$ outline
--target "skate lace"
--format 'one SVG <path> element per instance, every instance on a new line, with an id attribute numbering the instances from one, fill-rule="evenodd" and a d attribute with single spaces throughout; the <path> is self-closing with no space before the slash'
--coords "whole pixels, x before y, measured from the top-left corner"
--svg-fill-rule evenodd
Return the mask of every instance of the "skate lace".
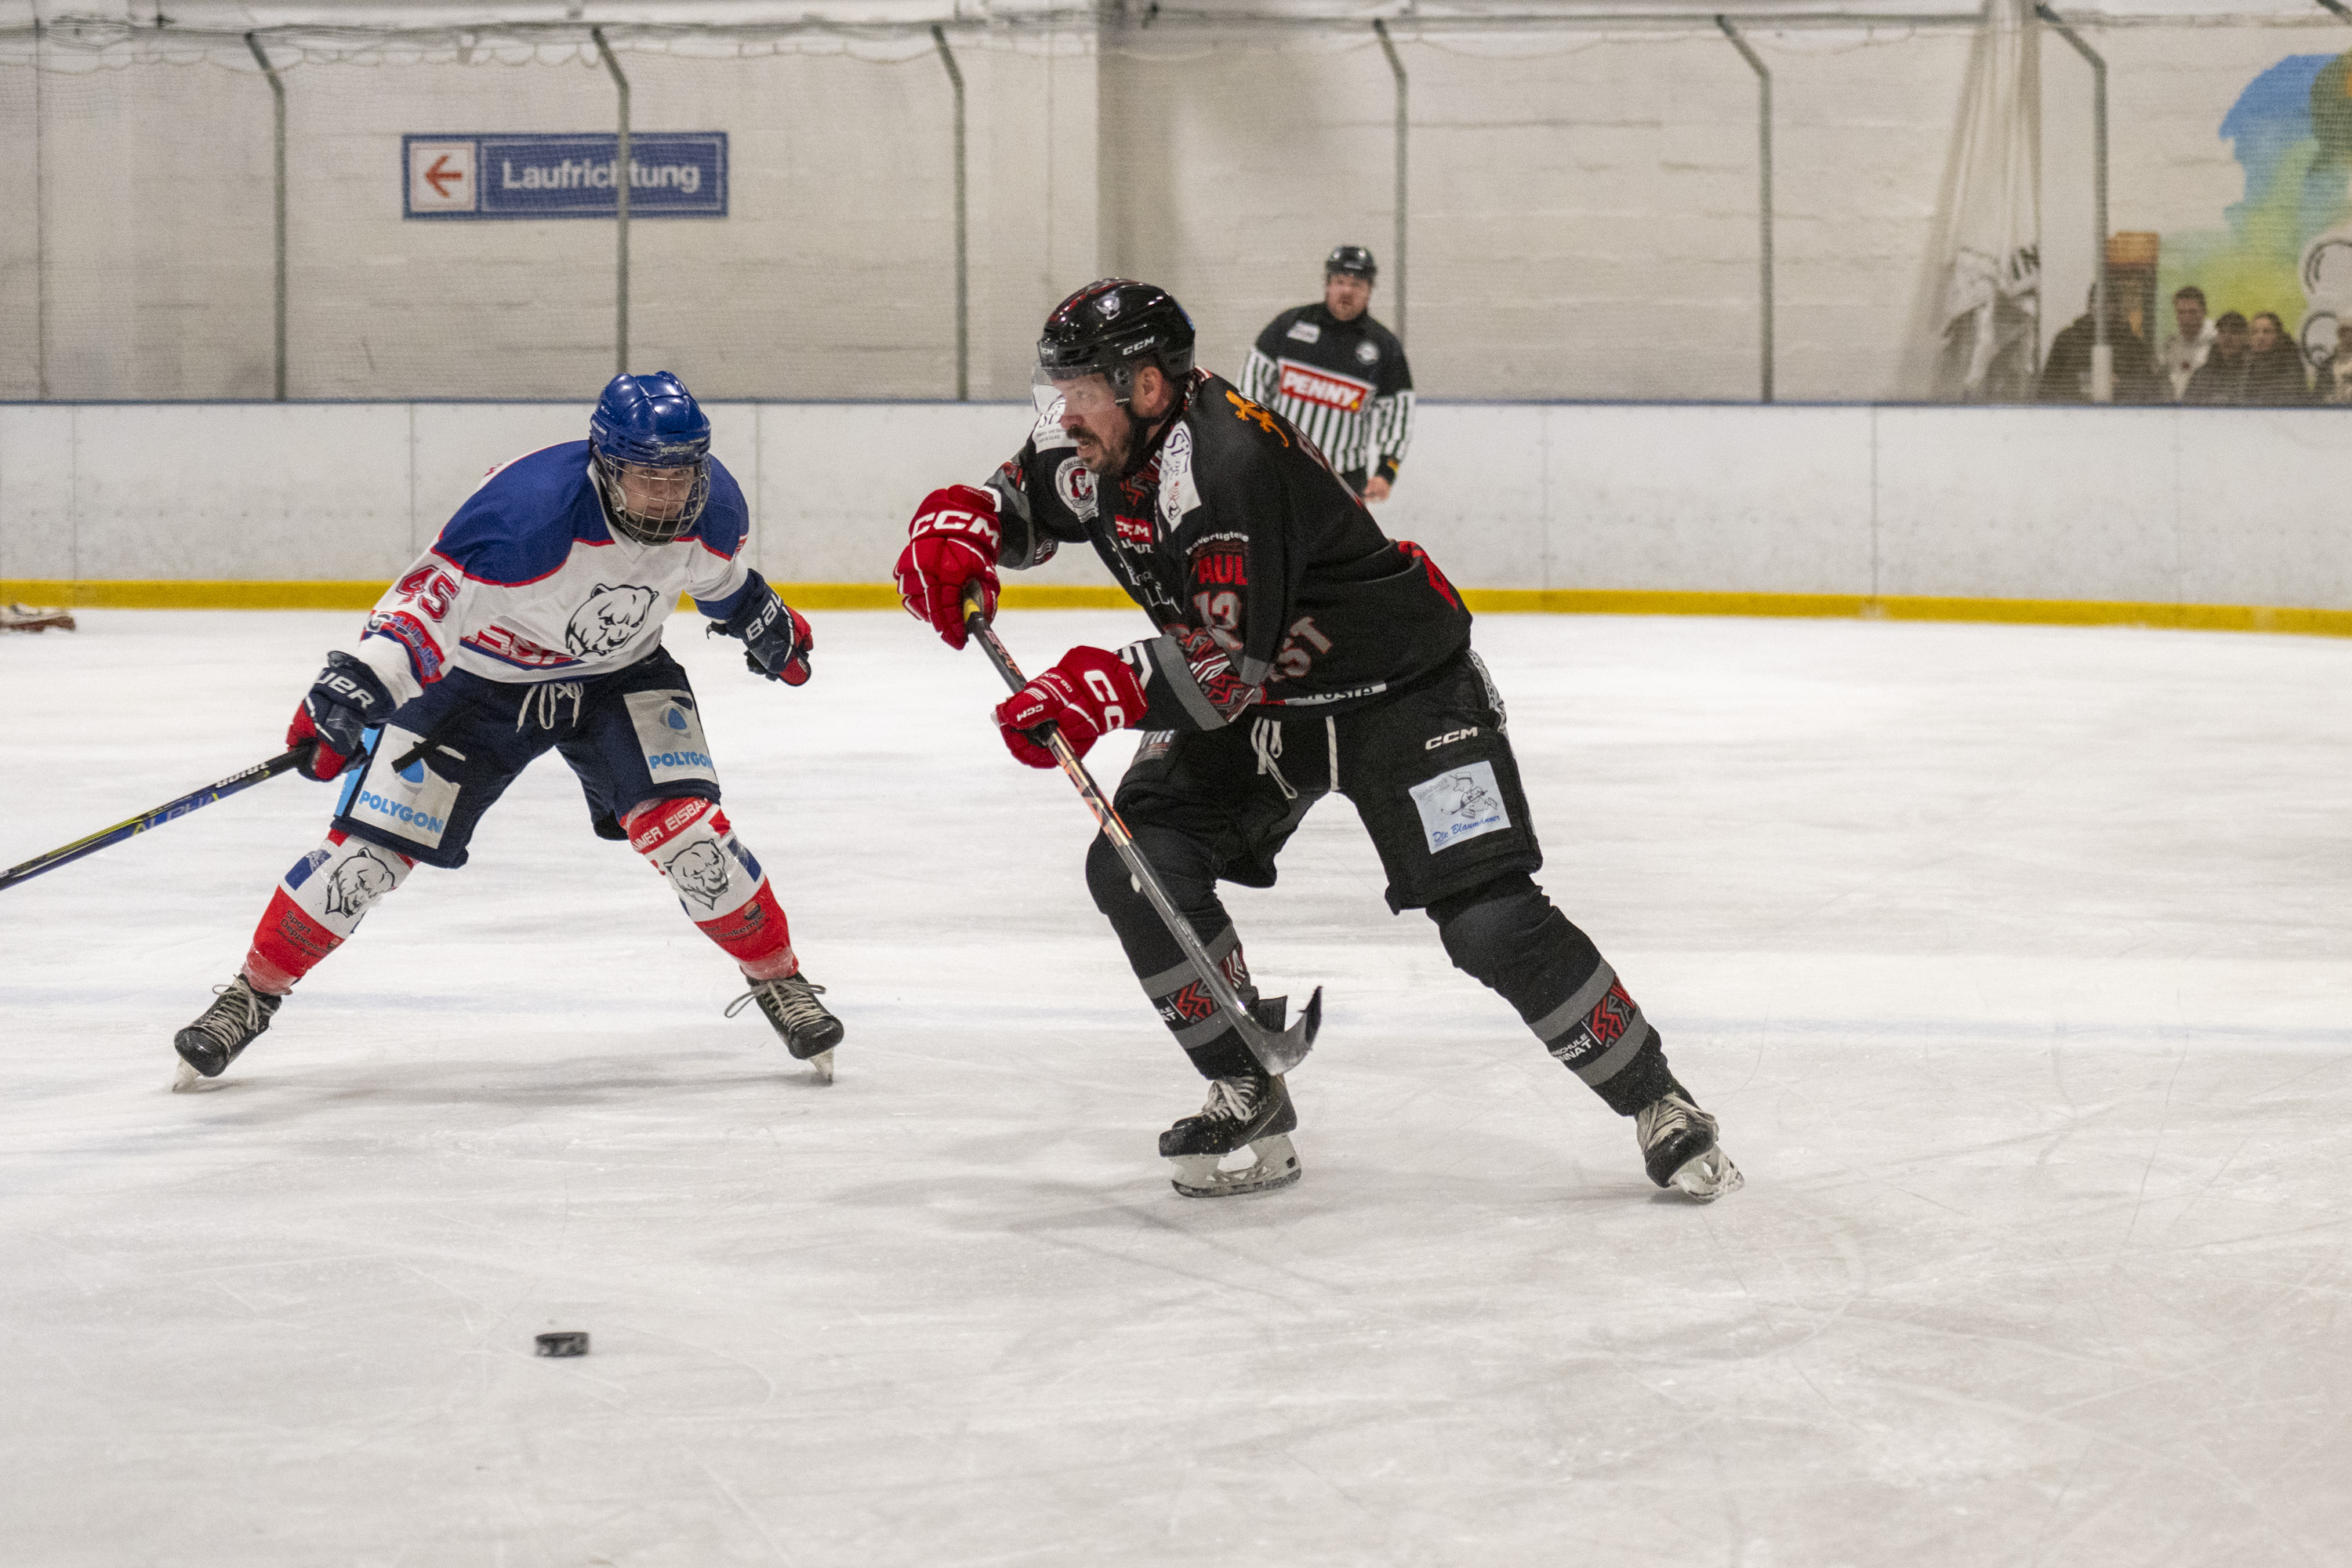
<path id="1" fill-rule="evenodd" d="M 1222 1078 L 1212 1080 L 1201 1114 L 1206 1118 L 1245 1121 L 1254 1112 L 1259 1093 L 1258 1085 L 1252 1079 L 1242 1078 Z"/>
<path id="2" fill-rule="evenodd" d="M 825 991 L 824 986 L 793 976 L 758 983 L 730 1004 L 723 1016 L 730 1019 L 765 994 L 774 1000 L 788 1026 L 803 1026 L 818 1022 L 826 1016 L 824 1008 L 813 999 Z"/>
<path id="3" fill-rule="evenodd" d="M 1645 1149 L 1653 1147 L 1664 1140 L 1696 1124 L 1704 1115 L 1695 1105 L 1670 1091 L 1649 1105 L 1642 1108 L 1636 1112 L 1637 1131 L 1641 1143 Z"/>
<path id="4" fill-rule="evenodd" d="M 255 993 L 240 981 L 214 988 L 216 1000 L 191 1025 L 225 1049 L 235 1044 L 242 1036 L 259 1031 L 260 1011 Z"/>

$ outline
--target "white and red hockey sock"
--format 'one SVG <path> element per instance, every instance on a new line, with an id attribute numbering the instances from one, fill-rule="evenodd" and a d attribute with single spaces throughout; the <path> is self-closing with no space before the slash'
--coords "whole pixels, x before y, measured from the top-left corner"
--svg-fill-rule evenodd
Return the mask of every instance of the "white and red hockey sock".
<path id="1" fill-rule="evenodd" d="M 407 857 L 332 830 L 322 846 L 295 863 L 282 878 L 255 932 L 243 969 L 247 980 L 257 990 L 280 996 L 353 933 L 370 907 L 402 883 L 415 863 Z"/>
<path id="2" fill-rule="evenodd" d="M 757 859 L 740 844 L 717 802 L 687 796 L 649 803 L 632 811 L 625 820 L 632 844 L 669 882 L 689 917 L 707 936 L 735 959 L 746 977 L 757 981 L 793 975 L 798 969 L 785 915 Z"/>

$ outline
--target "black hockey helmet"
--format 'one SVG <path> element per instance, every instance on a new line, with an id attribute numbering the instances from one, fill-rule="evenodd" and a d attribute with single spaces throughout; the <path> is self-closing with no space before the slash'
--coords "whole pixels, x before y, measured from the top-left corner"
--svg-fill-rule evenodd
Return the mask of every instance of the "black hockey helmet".
<path id="1" fill-rule="evenodd" d="M 1368 247 L 1356 245 L 1340 245 L 1332 250 L 1327 259 L 1325 268 L 1326 275 L 1343 275 L 1359 277 L 1369 282 L 1376 279 L 1378 272 L 1376 261 Z"/>
<path id="2" fill-rule="evenodd" d="M 1039 382 L 1073 381 L 1089 374 L 1104 374 L 1121 405 L 1129 400 L 1136 370 L 1153 364 L 1172 380 L 1181 380 L 1192 371 L 1196 333 L 1190 317 L 1170 294 L 1155 286 L 1126 279 L 1107 279 L 1091 283 L 1065 300 L 1048 317 L 1037 346 Z"/>

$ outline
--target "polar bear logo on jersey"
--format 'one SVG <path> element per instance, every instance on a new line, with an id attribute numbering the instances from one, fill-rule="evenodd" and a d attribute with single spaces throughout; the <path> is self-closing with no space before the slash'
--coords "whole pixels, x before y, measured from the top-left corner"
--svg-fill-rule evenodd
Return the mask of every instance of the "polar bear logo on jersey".
<path id="1" fill-rule="evenodd" d="M 392 867 L 371 850 L 362 849 L 338 864 L 329 878 L 323 905 L 325 913 L 357 919 L 396 885 L 397 878 Z"/>
<path id="2" fill-rule="evenodd" d="M 712 909 L 727 891 L 730 879 L 725 858 L 717 844 L 706 841 L 691 844 L 665 864 L 665 870 L 672 885 L 683 894 L 689 895 Z"/>
<path id="3" fill-rule="evenodd" d="M 565 633 L 567 648 L 577 658 L 591 659 L 617 650 L 628 643 L 643 626 L 655 604 L 656 593 L 650 586 L 598 584 L 570 617 Z"/>

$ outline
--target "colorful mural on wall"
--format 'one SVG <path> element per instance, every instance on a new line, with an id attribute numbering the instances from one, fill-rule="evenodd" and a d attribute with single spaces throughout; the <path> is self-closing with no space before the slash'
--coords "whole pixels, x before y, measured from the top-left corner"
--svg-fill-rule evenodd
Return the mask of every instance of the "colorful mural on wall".
<path id="1" fill-rule="evenodd" d="M 2352 320 L 2352 54 L 2289 56 L 2254 78 L 2223 118 L 2218 133 L 2230 142 L 2245 175 L 2245 198 L 2225 209 L 2226 228 L 2168 233 L 2162 237 L 2159 298 L 2192 282 L 2206 291 L 2211 313 L 2274 311 L 2303 341 L 2308 353 L 2323 363 L 2335 345 L 2336 319 Z"/>

